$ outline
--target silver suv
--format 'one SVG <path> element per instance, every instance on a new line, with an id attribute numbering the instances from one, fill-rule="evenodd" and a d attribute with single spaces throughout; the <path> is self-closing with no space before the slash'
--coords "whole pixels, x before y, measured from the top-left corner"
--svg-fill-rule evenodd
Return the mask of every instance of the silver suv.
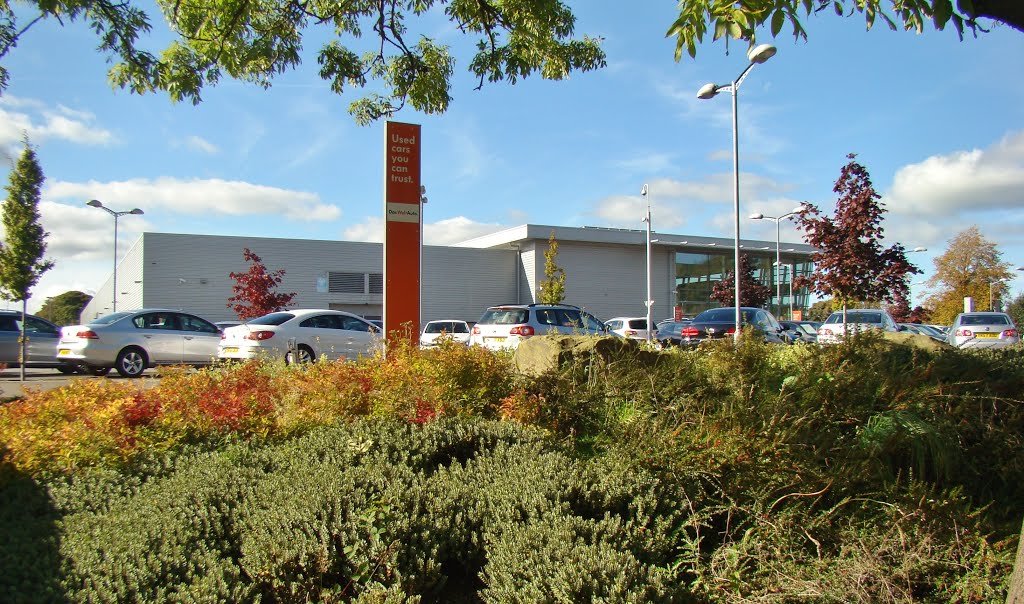
<path id="1" fill-rule="evenodd" d="M 479 345 L 493 350 L 514 349 L 525 339 L 537 335 L 555 334 L 572 335 L 609 335 L 609 329 L 602 321 L 576 306 L 532 304 L 527 305 L 514 304 L 489 307 L 473 327 L 470 339 L 470 345 Z"/>

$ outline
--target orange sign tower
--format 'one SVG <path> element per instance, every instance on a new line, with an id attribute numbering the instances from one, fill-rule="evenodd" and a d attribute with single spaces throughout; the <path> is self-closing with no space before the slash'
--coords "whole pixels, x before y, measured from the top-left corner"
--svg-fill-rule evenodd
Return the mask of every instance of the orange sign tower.
<path id="1" fill-rule="evenodd" d="M 421 254 L 421 129 L 420 125 L 395 122 L 386 122 L 384 208 L 385 222 L 384 257 L 384 323 L 389 343 L 405 337 L 417 342 L 420 322 L 420 276 Z"/>

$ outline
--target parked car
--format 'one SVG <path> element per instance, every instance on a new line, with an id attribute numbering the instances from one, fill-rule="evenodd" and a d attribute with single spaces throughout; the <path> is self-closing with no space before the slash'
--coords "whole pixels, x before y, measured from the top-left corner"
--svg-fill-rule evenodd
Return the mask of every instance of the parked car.
<path id="1" fill-rule="evenodd" d="M 657 332 L 654 337 L 659 347 L 664 348 L 681 345 L 681 330 L 692 322 L 689 320 L 683 321 L 672 321 L 660 324 Z"/>
<path id="2" fill-rule="evenodd" d="M 813 343 L 817 341 L 817 334 L 816 329 L 809 324 L 795 321 L 781 321 L 779 322 L 783 329 L 783 333 L 788 339 L 790 343 Z"/>
<path id="3" fill-rule="evenodd" d="M 926 336 L 937 341 L 946 341 L 946 335 L 940 331 L 932 327 L 927 325 L 908 323 L 899 323 L 898 327 L 901 332 Z"/>
<path id="4" fill-rule="evenodd" d="M 618 317 L 604 321 L 609 330 L 627 339 L 648 340 L 648 332 L 653 336 L 657 329 L 656 327 L 648 327 L 647 321 L 646 317 Z"/>
<path id="5" fill-rule="evenodd" d="M 227 321 L 221 321 L 215 322 L 215 325 L 222 331 L 228 328 L 240 325 L 244 323 L 243 321 L 233 320 Z"/>
<path id="6" fill-rule="evenodd" d="M 165 309 L 141 309 L 132 311 L 112 313 L 81 325 L 63 327 L 56 348 L 56 356 L 59 361 L 72 364 L 84 371 L 96 375 L 106 375 L 113 367 L 123 377 L 138 377 L 148 368 L 160 365 L 186 364 L 198 366 L 208 365 L 216 361 L 221 331 L 214 323 L 190 313 Z"/>
<path id="7" fill-rule="evenodd" d="M 1012 319 L 1007 313 L 999 312 L 972 312 L 959 314 L 954 321 L 947 338 L 949 344 L 962 348 L 989 348 L 1004 347 L 1020 343 L 1020 335 Z"/>
<path id="8" fill-rule="evenodd" d="M 56 345 L 60 337 L 60 327 L 42 318 L 29 314 L 25 318 L 26 351 L 25 368 L 54 368 L 66 374 L 73 373 L 77 368 L 73 365 L 59 360 L 54 357 Z M 0 314 L 0 363 L 10 368 L 17 368 L 21 366 L 20 340 L 22 329 L 22 313 L 18 311 L 2 310 Z"/>
<path id="9" fill-rule="evenodd" d="M 460 320 L 433 320 L 427 322 L 420 336 L 419 343 L 422 348 L 430 348 L 439 345 L 440 341 L 445 338 L 457 343 L 468 345 L 470 337 L 470 327 L 466 321 Z"/>
<path id="10" fill-rule="evenodd" d="M 470 343 L 492 349 L 515 349 L 524 339 L 537 335 L 554 334 L 577 335 L 611 335 L 610 331 L 605 324 L 595 317 L 578 307 L 569 305 L 515 304 L 491 307 L 487 309 L 471 330 Z"/>
<path id="11" fill-rule="evenodd" d="M 847 333 L 856 333 L 871 329 L 889 332 L 898 332 L 899 328 L 887 311 L 880 309 L 847 309 L 845 316 L 845 324 L 843 311 L 834 311 L 818 329 L 818 344 L 830 344 L 840 342 Z"/>
<path id="12" fill-rule="evenodd" d="M 705 341 L 731 337 L 735 334 L 735 307 L 726 307 L 706 310 L 699 314 L 688 324 L 682 327 L 680 331 L 679 344 L 685 346 L 696 346 Z M 740 307 L 741 327 L 751 326 L 762 335 L 765 341 L 772 343 L 787 343 L 781 334 L 783 330 L 777 319 L 767 310 L 750 307 Z"/>
<path id="13" fill-rule="evenodd" d="M 381 330 L 367 320 L 348 312 L 323 309 L 295 309 L 271 313 L 248 321 L 244 324 L 225 330 L 216 354 L 219 359 L 245 360 L 260 357 L 303 363 L 321 359 L 354 359 L 362 355 L 374 354 L 382 345 Z"/>

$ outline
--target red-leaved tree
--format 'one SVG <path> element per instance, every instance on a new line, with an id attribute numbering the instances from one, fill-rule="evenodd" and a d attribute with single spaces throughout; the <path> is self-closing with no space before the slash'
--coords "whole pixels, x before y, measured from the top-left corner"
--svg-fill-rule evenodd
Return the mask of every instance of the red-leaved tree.
<path id="1" fill-rule="evenodd" d="M 834 218 L 823 216 L 817 207 L 811 204 L 804 204 L 804 210 L 796 217 L 797 227 L 805 233 L 805 241 L 818 249 L 811 258 L 814 263 L 814 273 L 794 279 L 794 287 L 807 287 L 822 296 L 832 296 L 843 304 L 844 315 L 848 302 L 857 301 L 894 302 L 909 297 L 908 275 L 922 273 L 919 269 L 907 261 L 904 247 L 898 243 L 883 249 L 880 242 L 883 238 L 882 216 L 885 211 L 879 201 L 880 197 L 873 188 L 867 169 L 855 161 L 856 154 L 850 154 L 833 191 L 839 194 Z"/>
<path id="2" fill-rule="evenodd" d="M 268 272 L 260 257 L 247 248 L 244 248 L 243 255 L 245 260 L 251 264 L 249 271 L 242 273 L 230 273 L 229 277 L 236 282 L 233 288 L 235 295 L 228 299 L 228 306 L 234 310 L 240 320 L 244 321 L 283 309 L 290 303 L 297 293 L 278 293 L 274 291 L 281 281 L 286 270 L 282 269 L 272 272 Z"/>
<path id="3" fill-rule="evenodd" d="M 754 278 L 754 269 L 747 254 L 740 254 L 740 307 L 763 307 L 770 298 L 772 293 L 770 288 Z M 735 271 L 731 270 L 724 275 L 723 279 L 715 284 L 710 297 L 726 307 L 735 307 Z"/>

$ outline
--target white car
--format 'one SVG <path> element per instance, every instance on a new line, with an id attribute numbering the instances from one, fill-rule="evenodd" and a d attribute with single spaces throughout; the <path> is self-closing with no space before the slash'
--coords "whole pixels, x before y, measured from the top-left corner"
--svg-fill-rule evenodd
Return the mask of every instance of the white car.
<path id="1" fill-rule="evenodd" d="M 647 328 L 647 321 L 646 317 L 615 317 L 604 322 L 611 331 L 616 333 L 621 336 L 629 339 L 648 340 L 648 332 L 653 337 L 657 330 L 656 328 Z"/>
<path id="2" fill-rule="evenodd" d="M 970 313 L 960 313 L 955 319 L 946 341 L 950 344 L 959 348 L 998 348 L 1015 345 L 1020 342 L 1020 335 L 1012 319 L 1007 313 L 999 312 L 972 312 Z"/>
<path id="3" fill-rule="evenodd" d="M 212 364 L 216 359 L 221 332 L 212 322 L 188 313 L 167 309 L 142 309 L 110 314 L 81 325 L 62 327 L 56 349 L 56 360 L 79 368 L 95 375 L 104 375 L 114 367 L 121 376 L 130 378 L 139 377 L 147 368 L 159 365 L 185 364 L 199 366 Z"/>
<path id="4" fill-rule="evenodd" d="M 471 330 L 470 345 L 479 345 L 492 350 L 514 350 L 526 338 L 549 334 L 572 335 L 609 335 L 610 331 L 604 323 L 589 313 L 575 306 L 563 304 L 555 305 L 533 304 L 515 304 L 488 308 Z"/>
<path id="5" fill-rule="evenodd" d="M 420 348 L 429 348 L 437 346 L 444 337 L 454 342 L 465 345 L 469 345 L 470 335 L 470 328 L 467 322 L 462 320 L 434 320 L 426 323 L 419 339 Z"/>
<path id="6" fill-rule="evenodd" d="M 837 343 L 843 340 L 847 333 L 855 333 L 873 329 L 890 332 L 899 332 L 899 328 L 887 311 L 880 309 L 847 309 L 844 322 L 844 311 L 834 311 L 818 329 L 817 334 L 817 343 L 822 344 L 828 344 Z"/>
<path id="7" fill-rule="evenodd" d="M 221 359 L 244 360 L 256 358 L 282 359 L 289 363 L 302 363 L 325 359 L 352 359 L 376 353 L 382 345 L 379 328 L 359 316 L 342 311 L 322 309 L 296 309 L 271 313 L 248 321 L 244 324 L 226 329 L 222 335 L 217 355 Z"/>

